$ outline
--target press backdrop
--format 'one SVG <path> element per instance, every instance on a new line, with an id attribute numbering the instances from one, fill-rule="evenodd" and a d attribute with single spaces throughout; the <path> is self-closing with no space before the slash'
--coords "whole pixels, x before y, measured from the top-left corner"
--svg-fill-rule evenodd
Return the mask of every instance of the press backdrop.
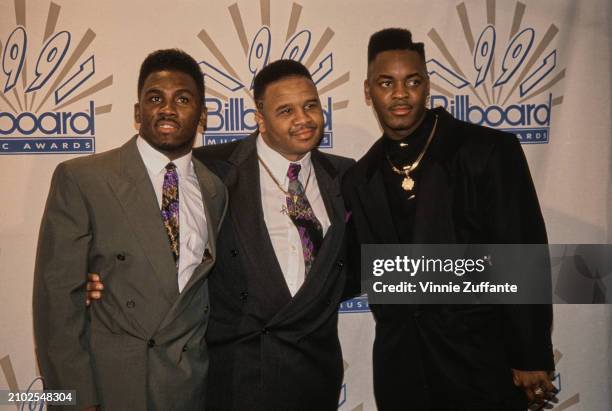
<path id="1" fill-rule="evenodd" d="M 325 150 L 358 159 L 382 133 L 363 96 L 367 41 L 371 33 L 385 27 L 411 28 L 415 39 L 425 42 L 432 87 L 431 104 L 444 106 L 458 118 L 515 132 L 526 152 L 552 243 L 611 243 L 612 231 L 610 111 L 611 82 L 610 1 L 528 0 L 384 0 L 225 1 L 186 0 L 167 2 L 156 0 L 137 1 L 0 0 L 0 193 L 0 388 L 26 389 L 38 375 L 34 353 L 31 310 L 32 279 L 38 228 L 54 167 L 63 160 L 117 147 L 135 133 L 133 117 L 138 67 L 148 53 L 158 48 L 181 47 L 202 63 L 208 91 L 209 123 L 207 135 L 198 137 L 197 145 L 223 142 L 242 137 L 255 128 L 250 86 L 254 74 L 268 62 L 283 57 L 300 60 L 312 70 L 326 111 Z M 611 314 L 610 305 L 556 305 L 553 338 L 556 351 L 560 405 L 556 409 L 609 411 L 611 402 Z M 372 393 L 371 354 L 374 327 L 365 299 L 356 299 L 341 305 L 340 328 L 346 371 L 339 408 L 346 411 L 375 409 Z M 586 278 L 586 287 L 611 287 L 609 269 L 602 268 L 593 278 Z"/>

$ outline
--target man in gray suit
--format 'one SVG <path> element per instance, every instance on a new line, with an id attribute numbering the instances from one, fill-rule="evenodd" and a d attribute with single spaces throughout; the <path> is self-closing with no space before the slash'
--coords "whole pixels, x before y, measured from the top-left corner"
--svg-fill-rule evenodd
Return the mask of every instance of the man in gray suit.
<path id="1" fill-rule="evenodd" d="M 144 410 L 182 410 L 203 409 L 208 358 L 204 336 L 208 322 L 209 302 L 207 276 L 216 259 L 216 236 L 227 206 L 227 192 L 222 182 L 191 154 L 198 126 L 205 126 L 206 116 L 203 77 L 198 65 L 190 56 L 179 50 L 160 50 L 149 55 L 141 66 L 135 115 L 140 132 L 120 148 L 92 156 L 64 162 L 55 171 L 41 226 L 35 272 L 33 310 L 37 354 L 46 389 L 76 390 L 77 409 Z M 107 287 L 106 297 L 88 310 L 84 306 L 86 272 L 98 271 Z"/>

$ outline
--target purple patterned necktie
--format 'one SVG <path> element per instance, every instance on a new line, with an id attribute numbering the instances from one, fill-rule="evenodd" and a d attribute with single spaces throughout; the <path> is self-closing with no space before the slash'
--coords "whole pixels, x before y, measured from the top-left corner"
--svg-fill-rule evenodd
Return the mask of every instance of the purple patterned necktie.
<path id="1" fill-rule="evenodd" d="M 172 253 L 177 267 L 178 267 L 180 246 L 179 227 L 179 197 L 178 176 L 175 164 L 171 162 L 166 165 L 166 174 L 165 172 L 162 193 L 162 204 L 161 211 L 163 222 L 167 232 Z"/>
<path id="2" fill-rule="evenodd" d="M 304 188 L 298 178 L 301 165 L 296 163 L 290 163 L 287 175 L 289 179 L 288 191 L 290 195 L 286 198 L 288 214 L 298 231 L 302 245 L 303 254 L 305 266 L 305 275 L 309 273 L 310 269 L 323 240 L 321 224 L 316 217 L 304 191 Z"/>

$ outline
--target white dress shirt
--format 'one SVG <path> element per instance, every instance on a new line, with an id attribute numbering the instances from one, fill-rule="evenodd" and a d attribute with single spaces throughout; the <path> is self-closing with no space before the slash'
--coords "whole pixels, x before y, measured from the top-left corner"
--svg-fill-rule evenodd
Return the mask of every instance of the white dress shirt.
<path id="1" fill-rule="evenodd" d="M 259 162 L 261 196 L 264 219 L 274 251 L 292 296 L 295 295 L 305 280 L 305 267 L 302 250 L 302 244 L 296 226 L 285 212 L 286 206 L 286 196 L 279 188 L 263 166 Z M 319 188 L 311 160 L 311 155 L 309 151 L 301 160 L 294 162 L 301 164 L 301 168 L 298 179 L 306 189 L 306 196 L 314 212 L 322 227 L 324 237 L 330 225 L 326 209 Z M 283 190 L 287 191 L 289 183 L 287 172 L 291 162 L 268 146 L 260 135 L 256 141 L 257 153 L 270 170 L 275 179 L 279 182 Z M 306 183 L 310 172 L 310 178 L 307 188 Z"/>
<path id="2" fill-rule="evenodd" d="M 191 277 L 195 269 L 202 261 L 206 245 L 208 244 L 208 235 L 202 197 L 198 180 L 194 170 L 191 152 L 177 159 L 171 161 L 164 155 L 149 145 L 140 135 L 137 139 L 137 147 L 145 165 L 156 195 L 161 212 L 164 176 L 166 172 L 165 166 L 171 162 L 175 164 L 178 176 L 179 192 L 179 247 L 178 288 L 180 293 Z"/>

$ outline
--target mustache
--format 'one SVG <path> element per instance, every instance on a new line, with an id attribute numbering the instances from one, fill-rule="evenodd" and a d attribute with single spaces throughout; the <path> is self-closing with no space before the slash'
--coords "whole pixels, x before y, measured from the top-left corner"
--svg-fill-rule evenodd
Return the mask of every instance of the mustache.
<path id="1" fill-rule="evenodd" d="M 316 130 L 317 128 L 318 127 L 314 124 L 306 124 L 304 125 L 303 125 L 292 127 L 289 129 L 289 133 L 292 134 L 296 134 L 301 132 L 305 130 Z"/>
<path id="2" fill-rule="evenodd" d="M 389 109 L 393 110 L 394 109 L 400 107 L 404 108 L 413 109 L 413 105 L 411 104 L 407 101 L 400 100 L 400 101 L 395 102 L 389 106 Z"/>
<path id="3" fill-rule="evenodd" d="M 158 125 L 162 122 L 175 124 L 174 125 L 177 127 L 180 127 L 180 125 L 173 117 L 165 116 L 159 116 L 156 121 L 155 124 Z"/>

